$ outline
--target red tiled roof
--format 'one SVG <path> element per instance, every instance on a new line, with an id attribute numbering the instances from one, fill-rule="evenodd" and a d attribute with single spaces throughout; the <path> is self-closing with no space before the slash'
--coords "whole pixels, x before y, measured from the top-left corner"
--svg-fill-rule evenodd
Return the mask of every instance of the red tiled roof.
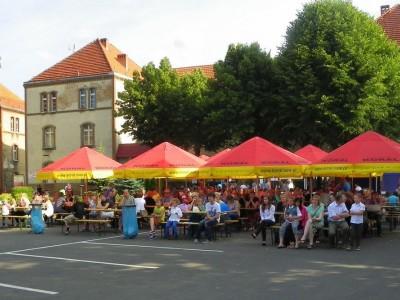
<path id="1" fill-rule="evenodd" d="M 134 71 L 139 71 L 142 69 L 125 54 L 127 64 L 125 66 L 124 54 L 113 45 L 105 39 L 96 39 L 96 40 L 88 44 L 61 61 L 31 79 L 30 82 L 34 82 L 72 78 L 88 76 L 103 75 L 113 72 L 131 77 Z"/>
<path id="2" fill-rule="evenodd" d="M 25 104 L 23 100 L 22 100 L 16 95 L 4 86 L 5 85 L 0 84 L 0 106 L 6 108 L 14 109 L 19 111 L 24 112 Z"/>
<path id="3" fill-rule="evenodd" d="M 129 159 L 134 158 L 150 149 L 150 147 L 145 145 L 134 143 L 130 143 L 132 144 L 120 144 L 117 151 L 116 156 L 117 159 Z"/>
<path id="4" fill-rule="evenodd" d="M 192 66 L 186 67 L 174 68 L 178 75 L 182 75 L 189 74 L 195 71 L 196 70 L 200 70 L 206 78 L 212 79 L 215 77 L 214 66 L 212 65 L 200 65 L 198 66 Z"/>
<path id="5" fill-rule="evenodd" d="M 400 44 L 400 4 L 397 4 L 390 9 L 378 18 L 377 21 L 383 28 L 388 37 L 393 40 Z"/>

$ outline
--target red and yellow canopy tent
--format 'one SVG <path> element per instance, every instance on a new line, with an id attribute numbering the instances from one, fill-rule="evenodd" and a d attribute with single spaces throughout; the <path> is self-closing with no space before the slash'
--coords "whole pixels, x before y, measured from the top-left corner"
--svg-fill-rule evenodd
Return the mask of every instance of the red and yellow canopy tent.
<path id="1" fill-rule="evenodd" d="M 207 161 L 210 157 L 208 155 L 202 154 L 204 155 L 200 155 L 199 158 L 205 161 Z"/>
<path id="2" fill-rule="evenodd" d="M 255 178 L 268 178 L 277 177 L 281 178 L 298 177 L 302 177 L 305 166 L 309 165 L 309 161 L 278 146 L 260 137 L 255 137 L 248 140 L 229 151 L 217 154 L 218 156 L 210 158 L 205 165 L 200 168 L 199 173 L 199 178 L 213 178 L 217 179 L 232 178 L 240 179 Z"/>
<path id="3" fill-rule="evenodd" d="M 37 172 L 36 177 L 39 180 L 53 180 L 57 181 L 74 180 L 79 180 L 83 179 L 85 180 L 112 177 L 114 169 L 120 166 L 121 164 L 92 149 L 87 147 L 83 147 L 74 151 L 68 155 L 48 165 Z"/>
<path id="4" fill-rule="evenodd" d="M 307 169 L 307 173 L 313 176 L 342 176 L 361 177 L 380 176 L 384 173 L 400 173 L 400 144 L 384 136 L 372 131 L 368 131 L 355 138 L 328 154 L 319 161 L 312 165 Z"/>
<path id="5" fill-rule="evenodd" d="M 310 144 L 300 149 L 295 152 L 294 153 L 299 156 L 304 158 L 312 163 L 315 163 L 325 157 L 328 153 L 317 147 L 313 145 Z"/>
<path id="6" fill-rule="evenodd" d="M 115 177 L 120 178 L 134 178 L 143 179 L 166 178 L 182 179 L 187 178 L 194 178 L 199 167 L 205 163 L 205 161 L 198 157 L 168 142 L 164 142 L 127 162 L 115 170 Z"/>

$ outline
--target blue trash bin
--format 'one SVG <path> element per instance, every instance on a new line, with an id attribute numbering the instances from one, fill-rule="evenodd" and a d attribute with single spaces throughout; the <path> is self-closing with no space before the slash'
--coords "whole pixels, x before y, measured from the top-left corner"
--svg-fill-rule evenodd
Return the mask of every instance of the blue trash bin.
<path id="1" fill-rule="evenodd" d="M 32 204 L 31 217 L 31 224 L 32 232 L 36 234 L 40 234 L 44 232 L 45 225 L 42 214 L 42 208 L 41 210 L 42 205 L 40 204 Z"/>
<path id="2" fill-rule="evenodd" d="M 131 239 L 136 237 L 138 233 L 138 227 L 136 211 L 136 206 L 134 205 L 126 205 L 122 206 L 122 214 L 123 234 L 125 239 Z"/>

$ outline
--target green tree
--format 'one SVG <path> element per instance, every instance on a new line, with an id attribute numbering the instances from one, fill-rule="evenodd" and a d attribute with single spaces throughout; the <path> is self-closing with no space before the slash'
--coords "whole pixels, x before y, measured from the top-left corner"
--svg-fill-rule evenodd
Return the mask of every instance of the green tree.
<path id="1" fill-rule="evenodd" d="M 257 42 L 249 45 L 239 44 L 229 46 L 224 60 L 215 63 L 215 80 L 212 82 L 210 96 L 207 103 L 208 113 L 204 124 L 207 130 L 207 148 L 214 149 L 223 146 L 232 146 L 256 135 L 269 137 L 273 133 L 274 123 L 276 119 L 277 84 L 276 79 L 276 70 L 274 61 L 270 54 L 262 50 Z"/>
<path id="2" fill-rule="evenodd" d="M 135 138 L 147 145 L 154 146 L 164 141 L 168 141 L 184 148 L 194 148 L 198 154 L 204 142 L 202 126 L 205 110 L 204 104 L 208 89 L 208 80 L 199 70 L 190 74 L 179 76 L 171 67 L 168 58 L 162 59 L 158 68 L 152 63 L 143 67 L 141 74 L 134 74 L 132 80 L 125 81 L 125 91 L 119 93 L 118 110 L 117 114 L 123 117 L 125 121 L 122 127 L 122 132 L 129 133 Z"/>
<path id="3" fill-rule="evenodd" d="M 366 130 L 377 130 L 384 134 L 397 138 L 399 137 L 400 79 L 400 49 L 395 43 L 389 40 L 374 19 L 353 7 L 350 1 L 330 0 L 322 0 L 306 4 L 295 20 L 290 25 L 287 31 L 286 40 L 277 57 L 277 63 L 280 73 L 281 93 L 279 126 L 281 133 L 281 144 L 291 147 L 312 143 L 333 148 Z"/>

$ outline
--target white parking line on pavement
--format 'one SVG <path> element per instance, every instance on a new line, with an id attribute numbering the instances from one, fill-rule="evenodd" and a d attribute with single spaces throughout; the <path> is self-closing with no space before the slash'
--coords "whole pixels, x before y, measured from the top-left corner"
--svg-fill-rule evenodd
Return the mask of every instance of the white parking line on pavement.
<path id="1" fill-rule="evenodd" d="M 88 241 L 82 242 L 86 244 L 101 245 L 117 246 L 128 247 L 147 248 L 157 249 L 170 250 L 195 251 L 202 252 L 209 252 L 222 253 L 225 251 L 220 250 L 206 249 L 186 248 L 171 247 L 159 246 L 138 245 L 136 244 L 124 244 L 110 243 L 94 242 Z"/>
<path id="2" fill-rule="evenodd" d="M 121 235 L 116 235 L 118 236 L 105 237 L 103 238 L 93 239 L 81 241 L 66 243 L 51 245 L 25 249 L 9 251 L 0 253 L 1 254 L 18 253 L 22 252 L 29 251 L 44 249 L 56 247 L 66 246 L 69 245 L 73 245 L 87 242 L 103 240 L 117 238 L 117 237 L 121 237 Z"/>
<path id="3" fill-rule="evenodd" d="M 49 259 L 67 261 L 76 262 L 80 262 L 94 264 L 98 264 L 115 266 L 119 266 L 132 268 L 141 269 L 156 269 L 160 268 L 156 266 L 138 265 L 126 264 L 107 262 L 97 261 L 87 260 L 77 259 L 58 257 L 49 256 L 35 255 L 26 254 L 11 252 L 7 252 L 6 255 L 20 256 L 27 257 L 38 258 Z"/>
<path id="4" fill-rule="evenodd" d="M 2 283 L 0 283 L 0 287 L 11 288 L 11 289 L 15 289 L 32 292 L 46 294 L 50 295 L 54 295 L 58 294 L 58 292 L 43 290 L 39 289 L 35 289 L 27 287 L 20 286 L 8 284 Z"/>

